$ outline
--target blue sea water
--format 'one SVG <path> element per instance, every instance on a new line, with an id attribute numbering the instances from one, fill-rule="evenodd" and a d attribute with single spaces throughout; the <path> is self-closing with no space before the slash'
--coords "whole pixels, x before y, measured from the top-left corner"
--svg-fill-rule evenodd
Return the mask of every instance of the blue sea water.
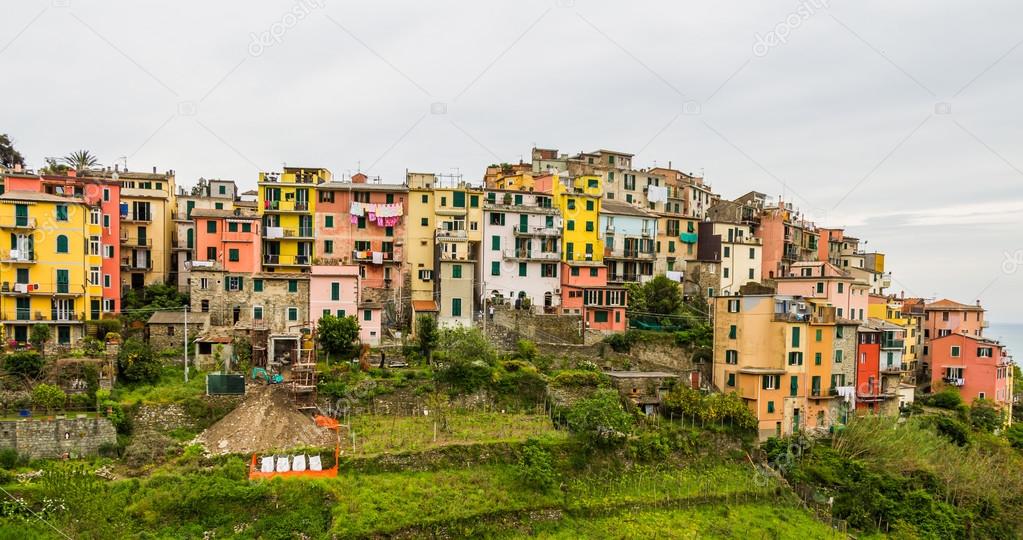
<path id="1" fill-rule="evenodd" d="M 1003 324 L 992 322 L 989 328 L 985 329 L 983 333 L 985 337 L 995 339 L 1001 342 L 1008 350 L 1009 355 L 1013 357 L 1017 364 L 1023 363 L 1023 324 Z"/>

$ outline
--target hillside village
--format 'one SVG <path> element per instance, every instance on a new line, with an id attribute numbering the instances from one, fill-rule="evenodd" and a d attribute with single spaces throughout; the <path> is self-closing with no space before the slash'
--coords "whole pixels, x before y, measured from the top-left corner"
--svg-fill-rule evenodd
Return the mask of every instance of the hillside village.
<path id="1" fill-rule="evenodd" d="M 16 494 L 0 508 L 0 519 L 44 536 L 53 533 L 36 514 L 46 515 L 85 538 L 124 526 L 102 499 L 129 501 L 130 523 L 169 537 L 366 537 L 559 536 L 648 535 L 688 522 L 694 535 L 789 537 L 1018 537 L 1023 534 L 1023 435 L 1018 368 L 1006 346 L 986 336 L 985 310 L 977 299 L 911 298 L 896 290 L 885 256 L 849 230 L 812 222 L 793 202 L 754 191 L 728 201 L 703 177 L 680 169 L 634 164 L 632 154 L 604 149 L 574 154 L 534 147 L 529 162 L 494 164 L 470 177 L 410 171 L 402 182 L 359 174 L 337 178 L 326 168 L 289 166 L 245 180 L 204 179 L 180 186 L 173 170 L 144 172 L 69 160 L 31 171 L 21 161 L 0 167 L 0 223 L 11 243 L 0 247 L 0 305 L 4 340 L 0 482 Z M 428 493 L 439 501 L 420 516 L 392 505 Z M 287 501 L 279 523 L 243 502 Z M 192 501 L 170 504 L 162 481 L 196 492 Z M 203 491 L 223 505 L 224 515 L 202 508 Z M 616 521 L 648 513 L 648 523 Z M 61 500 L 66 512 L 45 505 Z"/>

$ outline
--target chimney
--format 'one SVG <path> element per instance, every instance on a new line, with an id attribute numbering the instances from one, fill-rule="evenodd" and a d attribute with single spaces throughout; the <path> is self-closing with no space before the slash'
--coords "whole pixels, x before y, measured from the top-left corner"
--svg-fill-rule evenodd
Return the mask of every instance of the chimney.
<path id="1" fill-rule="evenodd" d="M 361 184 L 366 184 L 368 176 L 363 173 L 359 172 L 352 176 L 351 179 L 352 183 Z"/>
<path id="2" fill-rule="evenodd" d="M 157 167 L 155 166 L 153 166 L 152 171 L 153 174 L 157 174 Z"/>
<path id="3" fill-rule="evenodd" d="M 18 163 L 14 164 L 14 169 L 13 169 L 15 173 L 21 173 L 23 169 L 23 168 L 22 164 Z"/>
<path id="4" fill-rule="evenodd" d="M 114 168 L 114 172 L 119 172 L 119 164 L 115 164 Z"/>

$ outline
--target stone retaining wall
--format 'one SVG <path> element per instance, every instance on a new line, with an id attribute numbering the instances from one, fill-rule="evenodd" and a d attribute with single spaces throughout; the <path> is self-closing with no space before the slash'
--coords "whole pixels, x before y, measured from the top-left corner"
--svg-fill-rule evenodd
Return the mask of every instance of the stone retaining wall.
<path id="1" fill-rule="evenodd" d="M 96 455 L 103 444 L 116 444 L 116 431 L 110 420 L 103 418 L 75 418 L 71 419 L 38 420 L 34 419 L 0 422 L 0 448 L 13 448 L 20 454 L 34 459 L 47 458 L 59 458 L 66 454 L 73 458 Z"/>

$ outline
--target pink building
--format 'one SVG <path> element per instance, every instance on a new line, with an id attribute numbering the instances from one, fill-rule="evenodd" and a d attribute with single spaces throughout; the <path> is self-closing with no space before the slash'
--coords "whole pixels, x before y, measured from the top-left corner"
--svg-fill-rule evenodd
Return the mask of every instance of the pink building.
<path id="1" fill-rule="evenodd" d="M 381 330 L 382 308 L 380 304 L 361 300 L 362 283 L 359 266 L 353 265 L 326 266 L 322 265 L 314 265 L 311 270 L 309 300 L 310 319 L 314 326 L 322 316 L 329 314 L 340 317 L 347 316 L 354 316 L 360 325 L 360 338 L 362 342 L 374 346 L 380 344 Z"/>
<path id="2" fill-rule="evenodd" d="M 317 186 L 317 200 L 315 208 L 316 246 L 315 252 L 320 264 L 346 264 L 358 267 L 362 287 L 379 290 L 374 299 L 380 301 L 400 298 L 403 283 L 405 230 L 408 211 L 408 191 L 405 185 L 376 183 L 370 182 L 366 175 L 358 173 L 348 182 L 329 182 Z"/>
<path id="3" fill-rule="evenodd" d="M 261 258 L 260 221 L 257 213 L 244 209 L 227 210 L 207 209 L 194 209 L 191 215 L 195 223 L 195 258 L 192 262 L 193 267 L 211 266 L 233 273 L 258 273 L 261 267 Z"/>
<path id="4" fill-rule="evenodd" d="M 1013 385 L 1012 360 L 1006 356 L 1004 346 L 995 341 L 963 333 L 951 333 L 931 340 L 931 377 L 932 389 L 948 386 L 958 387 L 965 402 L 970 403 L 975 399 L 982 398 L 992 400 L 1001 406 L 1009 408 L 1009 415 L 1011 419 L 1012 391 Z"/>
<path id="5" fill-rule="evenodd" d="M 587 329 L 609 332 L 624 332 L 628 327 L 626 311 L 627 301 L 627 291 L 622 287 L 607 286 L 607 268 L 602 263 L 579 261 L 561 262 L 561 292 L 562 298 L 561 313 L 566 314 L 574 314 L 581 315 Z"/>
<path id="6" fill-rule="evenodd" d="M 979 302 L 975 305 L 963 304 L 947 299 L 944 299 L 929 303 L 924 306 L 923 336 L 924 340 L 923 357 L 925 364 L 930 362 L 930 349 L 932 340 L 952 334 L 963 334 L 975 337 L 981 337 L 987 324 L 984 318 L 984 309 L 980 306 Z"/>
<path id="7" fill-rule="evenodd" d="M 823 299 L 836 308 L 836 317 L 850 320 L 865 321 L 868 313 L 869 286 L 856 280 L 832 264 L 825 262 L 794 262 L 790 267 L 787 275 L 776 278 L 777 293 L 783 295 L 800 296 L 816 299 Z"/>

